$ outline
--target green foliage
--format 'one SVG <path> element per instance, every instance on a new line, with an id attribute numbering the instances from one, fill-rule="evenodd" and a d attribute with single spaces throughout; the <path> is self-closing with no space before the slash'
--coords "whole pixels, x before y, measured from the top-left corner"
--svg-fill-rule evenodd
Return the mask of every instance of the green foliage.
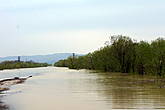
<path id="1" fill-rule="evenodd" d="M 55 63 L 55 66 L 64 67 L 68 67 L 74 69 L 90 69 L 106 71 L 111 72 L 133 73 L 137 73 L 142 75 L 147 74 L 153 74 L 161 76 L 165 76 L 165 41 L 163 38 L 159 38 L 156 40 L 151 42 L 151 44 L 147 42 L 143 41 L 137 42 L 126 36 L 119 35 L 117 36 L 112 36 L 110 41 L 105 42 L 108 44 L 104 47 L 98 50 L 88 54 L 84 56 L 72 56 L 67 59 L 63 60 L 58 61 L 60 62 Z"/>
<path id="2" fill-rule="evenodd" d="M 165 40 L 162 38 L 158 38 L 158 39 L 152 42 L 151 45 L 153 57 L 152 62 L 154 70 L 157 74 L 161 76 L 164 75 L 165 75 Z"/>
<path id="3" fill-rule="evenodd" d="M 17 61 L 5 61 L 1 63 L 0 64 L 0 70 L 7 69 L 13 69 L 24 68 L 28 68 L 41 67 L 45 67 L 49 65 L 46 63 L 38 63 L 30 61 L 29 62 Z"/>
<path id="4" fill-rule="evenodd" d="M 149 61 L 151 61 L 153 56 L 152 55 L 151 47 L 149 43 L 147 42 L 141 41 L 141 42 L 137 44 L 135 48 L 136 50 L 135 49 L 136 54 L 135 61 L 135 67 L 137 68 L 135 68 L 138 73 L 143 75 L 143 74 L 152 72 L 150 71 L 151 67 L 149 66 L 151 66 L 151 62 Z"/>

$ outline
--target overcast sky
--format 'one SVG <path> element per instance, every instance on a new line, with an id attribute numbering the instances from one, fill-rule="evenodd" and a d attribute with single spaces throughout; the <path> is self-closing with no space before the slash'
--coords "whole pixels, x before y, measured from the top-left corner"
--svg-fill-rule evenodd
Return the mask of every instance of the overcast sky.
<path id="1" fill-rule="evenodd" d="M 108 40 L 109 35 L 116 35 L 120 34 L 129 36 L 132 38 L 139 40 L 145 40 L 150 41 L 159 37 L 165 36 L 165 0 L 0 0 L 0 56 L 27 55 L 47 54 L 54 53 L 72 52 L 79 53 L 87 53 L 95 50 L 103 46 L 105 41 Z"/>

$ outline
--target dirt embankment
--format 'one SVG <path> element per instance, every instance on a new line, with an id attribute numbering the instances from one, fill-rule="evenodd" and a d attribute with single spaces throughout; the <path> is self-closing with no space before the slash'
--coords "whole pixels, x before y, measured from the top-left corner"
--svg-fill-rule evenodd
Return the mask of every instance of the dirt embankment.
<path id="1" fill-rule="evenodd" d="M 8 88 L 12 85 L 18 84 L 22 83 L 29 78 L 33 76 L 28 76 L 30 77 L 22 78 L 17 77 L 8 79 L 0 80 L 0 92 L 5 91 L 10 89 Z"/>
<path id="2" fill-rule="evenodd" d="M 9 87 L 13 85 L 22 83 L 29 78 L 33 76 L 28 76 L 30 77 L 22 78 L 17 77 L 13 78 L 0 80 L 0 93 L 4 91 L 9 90 Z M 0 100 L 0 110 L 9 110 L 9 107 Z"/>

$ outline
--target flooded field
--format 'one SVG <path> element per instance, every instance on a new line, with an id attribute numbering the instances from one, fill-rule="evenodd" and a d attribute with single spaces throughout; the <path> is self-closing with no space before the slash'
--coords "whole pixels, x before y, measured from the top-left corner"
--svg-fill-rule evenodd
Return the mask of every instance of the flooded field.
<path id="1" fill-rule="evenodd" d="M 0 72 L 0 79 L 19 76 L 20 77 L 25 77 L 30 75 L 34 76 L 32 78 L 28 79 L 25 83 L 12 86 L 9 91 L 4 92 L 1 96 L 1 100 L 4 104 L 8 106 L 9 110 L 98 110 L 125 109 L 129 109 L 129 110 L 133 109 L 144 110 L 165 109 L 165 88 L 160 88 L 156 86 L 152 83 L 144 84 L 146 83 L 136 83 L 132 80 L 128 79 L 126 75 L 121 76 L 119 75 L 111 75 L 107 73 L 96 73 L 86 70 L 70 70 L 66 68 L 47 67 L 45 68 L 26 69 L 12 70 L 6 70 Z"/>

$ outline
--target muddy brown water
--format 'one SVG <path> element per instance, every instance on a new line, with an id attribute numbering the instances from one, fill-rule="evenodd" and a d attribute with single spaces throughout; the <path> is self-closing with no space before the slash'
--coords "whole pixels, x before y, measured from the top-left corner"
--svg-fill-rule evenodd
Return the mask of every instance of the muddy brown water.
<path id="1" fill-rule="evenodd" d="M 9 91 L 5 91 L 5 96 L 1 99 L 9 108 L 9 110 L 109 110 L 113 109 L 118 110 L 124 109 L 135 110 L 135 109 L 142 110 L 146 110 L 165 109 L 165 88 L 158 88 L 151 84 L 147 85 L 141 84 L 135 84 L 128 80 L 127 81 L 127 76 L 113 76 L 106 73 L 94 73 L 90 71 L 86 70 L 71 70 L 66 68 L 48 67 L 46 68 L 20 69 L 18 70 L 6 70 L 0 72 L 0 78 L 20 76 L 26 76 L 33 75 L 33 77 L 27 80 L 25 83 L 17 85 L 12 86 Z"/>

